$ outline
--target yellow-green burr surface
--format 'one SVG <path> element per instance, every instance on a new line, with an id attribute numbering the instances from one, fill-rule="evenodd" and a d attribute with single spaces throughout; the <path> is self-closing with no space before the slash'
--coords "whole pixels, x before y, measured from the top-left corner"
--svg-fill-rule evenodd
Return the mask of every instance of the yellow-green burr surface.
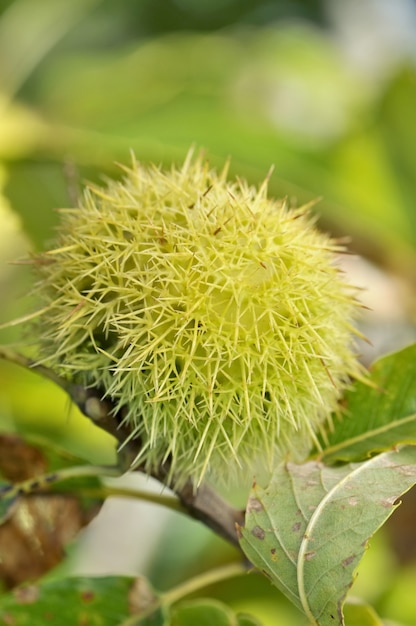
<path id="1" fill-rule="evenodd" d="M 118 407 L 125 407 L 126 419 L 144 443 L 135 464 L 145 464 L 149 472 L 169 457 L 175 482 L 191 477 L 197 484 L 207 472 L 214 480 L 230 480 L 259 460 L 268 468 L 285 453 L 301 458 L 315 441 L 316 433 L 328 421 L 350 376 L 360 373 L 351 340 L 357 306 L 353 289 L 346 284 L 334 261 L 341 246 L 316 229 L 307 208 L 289 209 L 285 202 L 268 199 L 266 182 L 257 189 L 240 180 L 228 182 L 226 168 L 217 174 L 201 156 L 194 159 L 189 154 L 182 167 L 167 170 L 134 162 L 121 182 L 109 182 L 105 188 L 87 188 L 78 208 L 62 210 L 62 222 L 56 246 L 34 264 L 41 276 L 37 289 L 45 305 L 36 323 L 42 362 L 75 382 L 104 389 Z"/>

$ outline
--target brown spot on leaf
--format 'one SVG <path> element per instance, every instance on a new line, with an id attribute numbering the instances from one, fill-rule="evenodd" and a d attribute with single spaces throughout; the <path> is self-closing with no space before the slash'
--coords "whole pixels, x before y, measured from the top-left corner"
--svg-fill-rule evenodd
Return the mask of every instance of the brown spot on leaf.
<path id="1" fill-rule="evenodd" d="M 415 476 L 416 472 L 415 467 L 412 465 L 396 465 L 394 469 L 399 473 L 405 476 Z"/>
<path id="2" fill-rule="evenodd" d="M 37 585 L 31 585 L 29 586 L 20 587 L 14 590 L 14 596 L 17 603 L 22 604 L 33 604 L 38 600 L 39 596 L 39 589 Z"/>
<path id="3" fill-rule="evenodd" d="M 292 531 L 295 532 L 299 532 L 299 531 L 301 527 L 301 522 L 296 522 L 292 527 Z"/>
<path id="4" fill-rule="evenodd" d="M 86 590 L 81 593 L 81 600 L 86 603 L 92 602 L 94 600 L 95 596 L 94 592 L 90 590 Z"/>
<path id="5" fill-rule="evenodd" d="M 354 554 L 342 560 L 341 562 L 344 567 L 348 567 L 356 558 L 356 555 Z"/>
<path id="6" fill-rule="evenodd" d="M 396 497 L 398 496 L 392 496 L 389 498 L 385 498 L 379 501 L 382 507 L 387 508 L 391 508 L 396 502 L 398 498 Z"/>
<path id="7" fill-rule="evenodd" d="M 316 556 L 316 552 L 314 551 L 309 551 L 311 552 L 306 552 L 304 556 L 304 559 L 307 561 L 311 560 Z"/>
<path id="8" fill-rule="evenodd" d="M 141 613 L 157 602 L 157 597 L 146 578 L 138 576 L 132 584 L 128 594 L 129 612 L 132 614 L 137 614 Z"/>
<path id="9" fill-rule="evenodd" d="M 251 511 L 259 512 L 264 510 L 264 506 L 263 505 L 258 498 L 252 497 L 250 497 L 248 501 L 247 508 L 247 512 L 253 512 Z"/>
<path id="10" fill-rule="evenodd" d="M 251 534 L 256 538 L 260 540 L 264 540 L 265 536 L 265 532 L 261 527 L 257 526 L 256 526 L 251 530 Z"/>

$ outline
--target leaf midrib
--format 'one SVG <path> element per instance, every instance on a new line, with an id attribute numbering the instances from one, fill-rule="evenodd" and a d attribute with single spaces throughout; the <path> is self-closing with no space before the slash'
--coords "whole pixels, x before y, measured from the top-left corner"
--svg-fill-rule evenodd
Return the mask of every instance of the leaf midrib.
<path id="1" fill-rule="evenodd" d="M 403 426 L 413 421 L 416 421 L 416 413 L 415 413 L 395 421 L 396 422 L 389 422 L 379 427 L 343 441 L 337 444 L 335 444 L 324 449 L 319 456 L 319 461 L 325 461 L 326 458 L 342 450 L 350 447 L 379 435 Z M 383 446 L 383 449 L 387 449 L 399 444 L 404 443 L 416 442 L 416 436 L 415 438 L 403 439 L 398 440 L 388 445 Z M 380 448 L 375 447 L 368 450 L 368 454 L 372 452 L 378 452 Z"/>

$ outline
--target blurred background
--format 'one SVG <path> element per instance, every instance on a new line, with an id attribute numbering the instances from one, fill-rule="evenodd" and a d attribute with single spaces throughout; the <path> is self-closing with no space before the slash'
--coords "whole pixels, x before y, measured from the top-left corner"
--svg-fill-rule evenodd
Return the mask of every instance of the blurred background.
<path id="1" fill-rule="evenodd" d="M 321 227 L 337 237 L 349 237 L 351 254 L 342 261 L 351 281 L 363 288 L 362 301 L 371 309 L 365 313 L 361 327 L 372 343 L 362 347 L 364 363 L 416 340 L 416 5 L 412 0 L 119 0 L 2 0 L 0 15 L 0 324 L 30 311 L 30 269 L 13 262 L 48 244 L 59 218 L 54 209 L 73 205 L 83 182 L 121 176 L 116 162 L 129 164 L 132 150 L 138 160 L 162 163 L 181 162 L 191 145 L 204 149 L 211 163 L 220 166 L 231 156 L 231 171 L 258 185 L 274 164 L 269 195 L 286 196 L 296 205 L 320 199 L 315 208 Z M 223 543 L 195 523 L 139 503 L 110 501 L 72 551 L 75 572 L 139 572 L 147 574 L 158 588 L 166 588 L 203 569 L 235 556 Z M 0 363 L 0 429 L 23 433 L 40 433 L 91 462 L 107 462 L 113 459 L 113 442 L 67 406 L 65 397 L 50 384 L 7 364 Z M 381 613 L 410 625 L 415 623 L 415 600 L 416 568 L 412 559 L 403 557 L 386 536 L 377 539 L 366 557 L 353 592 L 375 603 Z M 222 586 L 216 593 L 236 608 L 253 611 L 267 624 L 300 625 L 302 618 L 263 579 L 252 577 Z M 19 343 L 18 328 L 0 330 L 0 343 Z"/>

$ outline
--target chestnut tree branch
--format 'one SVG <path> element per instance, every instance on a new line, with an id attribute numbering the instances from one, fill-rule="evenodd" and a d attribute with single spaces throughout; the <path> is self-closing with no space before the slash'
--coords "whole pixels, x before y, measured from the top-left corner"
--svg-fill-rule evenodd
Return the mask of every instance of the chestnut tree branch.
<path id="1" fill-rule="evenodd" d="M 61 377 L 48 368 L 17 352 L 10 348 L 0 346 L 0 358 L 1 358 L 35 372 L 53 382 L 64 390 L 78 407 L 80 411 L 98 427 L 112 435 L 119 443 L 121 448 L 118 456 L 122 469 L 128 469 L 133 459 L 137 458 L 142 445 L 139 437 L 134 437 L 124 419 L 124 409 L 117 411 L 109 398 L 105 397 L 105 390 L 96 388 L 85 388 L 80 385 L 72 383 Z M 201 522 L 220 536 L 235 546 L 239 547 L 236 527 L 244 525 L 245 512 L 232 506 L 227 502 L 209 485 L 203 484 L 196 489 L 190 480 L 180 487 L 176 487 L 171 477 L 169 462 L 162 463 L 151 475 L 161 483 L 173 491 L 178 498 L 184 510 L 193 518 Z M 144 472 L 144 468 L 139 466 L 135 470 Z"/>

